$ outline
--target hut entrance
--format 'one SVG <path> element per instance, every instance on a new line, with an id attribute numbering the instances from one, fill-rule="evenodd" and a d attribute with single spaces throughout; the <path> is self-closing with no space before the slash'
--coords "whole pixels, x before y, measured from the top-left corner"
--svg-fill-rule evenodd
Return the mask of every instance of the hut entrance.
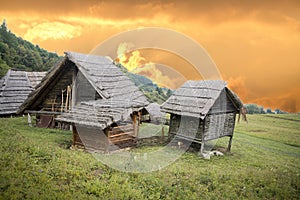
<path id="1" fill-rule="evenodd" d="M 44 90 L 39 97 L 34 103 L 31 109 L 35 111 L 30 110 L 26 112 L 36 115 L 36 127 L 52 128 L 56 127 L 64 129 L 69 129 L 69 125 L 67 125 L 61 122 L 55 122 L 56 116 L 62 113 L 67 112 L 83 101 L 89 101 L 94 100 L 102 98 L 96 91 L 95 89 L 82 73 L 78 69 L 73 62 L 67 61 L 66 60 L 65 67 L 55 76 L 53 81 L 49 81 L 47 87 L 43 88 Z"/>

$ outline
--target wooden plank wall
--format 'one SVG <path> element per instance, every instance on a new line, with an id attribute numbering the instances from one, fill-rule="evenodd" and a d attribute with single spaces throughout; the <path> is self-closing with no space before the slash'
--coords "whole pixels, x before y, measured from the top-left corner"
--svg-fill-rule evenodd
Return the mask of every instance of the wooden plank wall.
<path id="1" fill-rule="evenodd" d="M 54 105 L 54 109 L 58 111 L 60 109 L 62 96 L 61 93 L 62 90 L 67 89 L 67 85 L 72 85 L 72 81 L 74 73 L 76 73 L 76 66 L 71 62 L 68 61 L 64 64 L 66 65 L 64 69 L 55 77 L 53 81 L 51 81 L 47 87 L 32 106 L 29 110 L 46 110 L 51 111 L 52 109 L 52 105 Z"/>

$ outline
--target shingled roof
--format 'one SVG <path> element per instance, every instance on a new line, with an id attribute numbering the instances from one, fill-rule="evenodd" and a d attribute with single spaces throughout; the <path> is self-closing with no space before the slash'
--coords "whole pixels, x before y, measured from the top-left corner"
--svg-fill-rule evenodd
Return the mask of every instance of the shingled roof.
<path id="1" fill-rule="evenodd" d="M 222 91 L 225 91 L 230 98 L 238 111 L 244 106 L 238 97 L 238 96 L 228 89 L 225 81 L 219 80 L 212 80 L 194 81 L 190 80 L 185 83 L 178 89 L 174 92 L 166 102 L 162 104 L 161 109 L 163 112 L 176 114 L 178 115 L 194 117 L 204 119 L 205 117 L 210 111 L 212 107 L 220 96 Z"/>
<path id="2" fill-rule="evenodd" d="M 24 102 L 27 97 L 34 89 L 37 84 L 40 83 L 41 79 L 45 76 L 46 72 L 27 72 L 23 71 L 9 70 L 5 76 L 0 79 L 0 115 L 5 115 L 16 114 L 17 110 L 18 110 L 20 105 Z"/>
<path id="3" fill-rule="evenodd" d="M 109 57 L 90 55 L 83 54 L 71 52 L 67 52 L 66 55 L 68 59 L 75 63 L 84 76 L 89 80 L 99 94 L 106 99 L 116 98 L 126 100 L 133 101 L 140 104 L 142 106 L 149 104 L 145 96 L 133 82 L 123 73 L 119 67 L 117 67 Z"/>
<path id="4" fill-rule="evenodd" d="M 31 93 L 28 99 L 23 104 L 18 112 L 24 112 L 38 97 L 44 90 L 44 89 L 53 79 L 65 66 L 65 62 L 69 61 L 73 62 L 78 69 L 82 74 L 88 81 L 100 96 L 104 99 L 122 99 L 124 103 L 129 102 L 134 102 L 134 107 L 142 107 L 148 105 L 149 103 L 144 95 L 132 81 L 123 73 L 119 67 L 117 67 L 109 57 L 84 54 L 72 52 L 66 52 L 64 57 L 62 61 L 51 69 L 45 78 L 33 93 Z"/>
<path id="5" fill-rule="evenodd" d="M 93 127 L 100 127 L 102 130 L 113 123 L 118 123 L 116 122 L 130 120 L 130 115 L 134 110 L 133 106 L 134 102 L 126 104 L 122 101 L 118 100 L 105 100 L 101 99 L 94 101 L 82 102 L 78 105 L 68 112 L 63 113 L 54 120 L 59 121 L 70 123 L 72 123 Z"/>

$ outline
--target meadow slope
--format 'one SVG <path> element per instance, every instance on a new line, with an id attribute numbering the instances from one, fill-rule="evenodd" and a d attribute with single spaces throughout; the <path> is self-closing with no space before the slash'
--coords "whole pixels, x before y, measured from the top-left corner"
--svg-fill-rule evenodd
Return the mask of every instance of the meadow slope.
<path id="1" fill-rule="evenodd" d="M 201 159 L 195 152 L 187 152 L 179 159 L 171 165 L 156 172 L 140 174 L 126 173 L 114 170 L 97 161 L 91 154 L 82 151 L 69 149 L 72 137 L 71 132 L 58 130 L 34 128 L 26 125 L 26 118 L 0 118 L 0 199 L 299 199 L 300 193 L 300 115 L 248 115 L 249 123 L 241 122 L 236 126 L 232 147 L 232 152 L 220 157 L 213 157 L 209 160 Z M 227 138 L 218 140 L 216 148 L 226 147 Z M 134 151 L 151 151 L 159 146 L 136 149 Z"/>

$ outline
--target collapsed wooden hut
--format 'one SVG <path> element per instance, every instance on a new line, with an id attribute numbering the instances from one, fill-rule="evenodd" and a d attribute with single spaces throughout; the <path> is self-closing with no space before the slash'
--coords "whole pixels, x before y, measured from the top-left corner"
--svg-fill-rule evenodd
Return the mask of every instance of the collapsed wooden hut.
<path id="1" fill-rule="evenodd" d="M 125 138 L 127 132 L 138 131 L 134 126 L 138 120 L 138 109 L 139 109 L 149 104 L 145 96 L 135 85 L 113 62 L 110 58 L 102 56 L 88 55 L 71 52 L 66 52 L 62 61 L 51 69 L 35 91 L 31 93 L 27 99 L 20 108 L 19 113 L 30 113 L 36 115 L 37 122 L 37 126 L 44 127 L 53 127 L 62 125 L 61 121 L 70 124 L 73 130 L 73 144 L 84 146 L 92 146 L 96 149 L 98 149 L 97 145 L 84 143 L 78 136 L 78 129 L 83 130 L 84 126 L 86 131 L 80 131 L 80 136 L 84 138 L 95 138 L 92 135 L 104 130 L 107 135 L 109 130 L 115 128 L 110 134 L 119 129 L 119 136 Z M 132 123 L 130 124 L 125 120 L 120 120 L 116 115 L 122 110 L 127 111 L 131 111 L 130 115 Z M 128 136 L 128 141 L 132 140 L 132 136 Z M 130 126 L 132 131 L 127 131 Z M 109 104 L 112 108 L 106 108 Z M 58 114 L 62 116 L 57 118 Z M 125 133 L 122 136 L 121 132 Z M 125 144 L 127 139 L 124 139 Z"/>
<path id="2" fill-rule="evenodd" d="M 0 79 L 0 116 L 6 116 L 15 115 L 21 104 L 25 101 L 28 96 L 40 82 L 44 76 L 45 76 L 46 72 L 32 72 L 20 71 L 11 69 L 7 72 L 5 76 Z"/>
<path id="3" fill-rule="evenodd" d="M 148 122 L 157 124 L 161 123 L 163 118 L 164 118 L 164 114 L 165 113 L 161 112 L 160 105 L 157 103 L 150 103 L 149 105 L 141 109 L 140 110 L 141 117 L 141 122 Z"/>
<path id="4" fill-rule="evenodd" d="M 226 82 L 219 80 L 205 80 L 203 81 L 188 81 L 185 83 L 171 95 L 169 99 L 161 106 L 162 111 L 170 114 L 170 121 L 169 134 L 182 139 L 189 140 L 194 142 L 201 143 L 201 153 L 203 153 L 205 142 L 227 136 L 229 137 L 228 151 L 230 151 L 236 118 L 236 114 L 240 113 L 243 105 L 239 98 L 226 86 Z"/>

